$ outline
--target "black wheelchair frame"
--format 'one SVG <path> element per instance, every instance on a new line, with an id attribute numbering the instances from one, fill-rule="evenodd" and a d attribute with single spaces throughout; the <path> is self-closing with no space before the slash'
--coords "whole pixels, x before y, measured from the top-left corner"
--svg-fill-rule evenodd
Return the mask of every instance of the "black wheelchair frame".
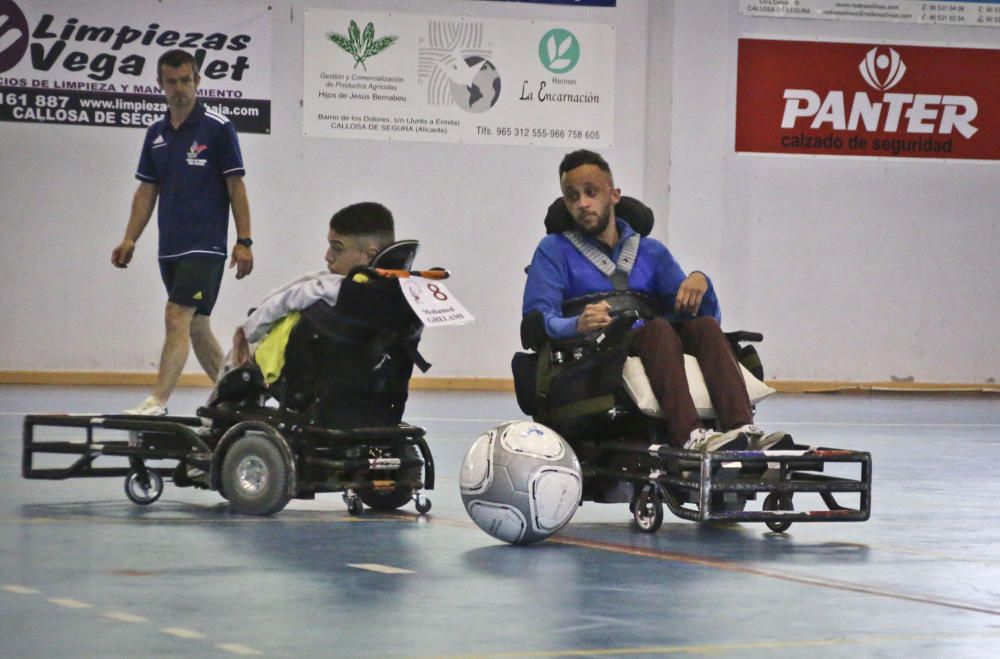
<path id="1" fill-rule="evenodd" d="M 197 417 L 144 417 L 129 415 L 27 415 L 23 425 L 22 476 L 27 479 L 61 480 L 82 477 L 123 477 L 126 496 L 137 505 L 149 505 L 161 497 L 166 479 L 176 484 L 215 490 L 230 501 L 237 512 L 253 515 L 269 515 L 282 510 L 291 498 L 310 499 L 320 492 L 343 492 L 350 514 L 361 514 L 364 503 L 377 510 L 393 510 L 413 499 L 419 513 L 430 511 L 431 502 L 421 491 L 434 489 L 434 461 L 421 428 L 403 423 L 393 426 L 341 430 L 314 425 L 301 415 L 272 408 L 223 410 L 200 407 Z M 74 428 L 83 432 L 82 441 L 49 441 L 38 439 L 39 428 Z M 79 456 L 71 465 L 56 468 L 36 466 L 36 456 L 43 454 Z M 100 457 L 127 458 L 128 467 L 101 467 L 93 464 Z M 127 432 L 127 439 L 95 440 L 97 430 Z M 174 467 L 151 466 L 147 461 L 177 461 Z M 237 449 L 242 460 L 227 463 L 227 456 Z M 204 475 L 190 476 L 192 470 L 202 471 Z"/>
<path id="2" fill-rule="evenodd" d="M 407 304 L 395 280 L 415 274 L 443 279 L 449 275 L 444 269 L 410 273 L 417 241 L 400 241 L 376 257 L 375 266 L 352 271 L 342 285 L 337 307 L 346 306 L 351 313 L 337 316 L 324 301 L 304 311 L 289 340 L 284 373 L 268 390 L 257 368 L 241 367 L 228 372 L 217 386 L 209 403 L 197 410 L 197 417 L 71 414 L 27 415 L 23 425 L 22 476 L 27 479 L 60 480 L 81 477 L 124 477 L 125 494 L 136 504 L 147 505 L 161 497 L 164 481 L 218 491 L 238 513 L 267 516 L 283 509 L 292 498 L 310 499 L 320 492 L 343 492 L 349 514 L 360 515 L 365 505 L 380 511 L 394 510 L 413 500 L 418 513 L 428 513 L 432 504 L 423 491 L 435 488 L 434 460 L 422 429 L 401 421 L 414 363 L 426 370 L 429 366 L 415 350 L 423 326 Z M 39 435 L 56 427 L 79 433 L 75 440 L 50 440 Z M 39 455 L 77 456 L 70 464 L 57 467 L 39 464 Z M 94 466 L 98 458 L 127 458 L 128 466 Z M 173 467 L 147 464 L 161 461 L 175 461 Z M 308 378 L 291 375 L 309 370 Z M 264 404 L 277 399 L 278 407 Z"/>
<path id="3" fill-rule="evenodd" d="M 615 393 L 615 404 L 604 411 L 573 420 L 552 417 L 545 408 L 521 408 L 538 422 L 548 425 L 565 437 L 579 457 L 584 480 L 584 500 L 612 503 L 629 500 L 635 528 L 653 534 L 664 521 L 664 503 L 675 516 L 694 521 L 763 522 L 774 532 L 785 532 L 793 522 L 864 521 L 870 517 L 871 493 L 871 455 L 867 452 L 800 445 L 784 450 L 752 450 L 701 452 L 666 445 L 661 421 L 644 415 L 623 391 Z M 824 507 L 794 510 L 793 494 L 817 493 Z M 831 475 L 822 472 L 832 464 L 854 465 L 855 475 Z M 857 507 L 841 505 L 834 495 L 855 492 L 858 498 Z M 573 356 L 588 353 L 577 344 L 558 351 L 573 361 Z M 759 493 L 767 494 L 760 510 L 746 510 L 746 503 L 756 499 Z M 590 350 L 599 352 L 601 344 L 612 345 L 613 340 L 592 337 Z M 740 337 L 754 335 L 740 332 L 726 335 L 737 345 Z"/>

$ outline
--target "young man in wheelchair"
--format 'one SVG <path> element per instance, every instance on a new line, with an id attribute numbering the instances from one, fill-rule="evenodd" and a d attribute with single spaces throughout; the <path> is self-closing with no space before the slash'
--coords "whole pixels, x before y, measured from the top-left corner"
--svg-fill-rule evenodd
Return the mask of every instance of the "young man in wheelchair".
<path id="1" fill-rule="evenodd" d="M 657 317 L 635 323 L 627 332 L 628 354 L 639 356 L 664 415 L 667 443 L 673 446 L 702 451 L 782 448 L 793 443 L 786 433 L 767 433 L 753 425 L 753 410 L 742 375 L 729 342 L 721 330 L 719 301 L 708 277 L 699 270 L 686 275 L 664 244 L 654 239 L 640 235 L 614 212 L 622 194 L 615 185 L 610 167 L 601 154 L 581 149 L 565 156 L 559 167 L 562 200 L 575 225 L 572 230 L 549 234 L 537 247 L 530 266 L 523 299 L 523 314 L 541 314 L 545 333 L 551 340 L 570 340 L 597 334 L 611 327 L 623 300 L 640 299 L 660 307 Z M 717 431 L 705 428 L 689 392 L 683 358 L 685 352 L 694 356 L 700 364 L 718 421 Z"/>
<path id="2" fill-rule="evenodd" d="M 321 300 L 332 307 L 336 305 L 342 282 L 351 270 L 357 266 L 370 265 L 377 254 L 394 242 L 394 221 L 391 212 L 384 206 L 375 202 L 361 202 L 346 207 L 336 212 L 330 220 L 327 239 L 329 246 L 325 256 L 327 269 L 303 275 L 268 293 L 234 334 L 230 361 L 235 367 L 251 361 L 251 346 L 260 343 L 274 326 L 294 311 L 302 311 Z"/>
<path id="3" fill-rule="evenodd" d="M 347 276 L 357 269 L 372 266 L 394 270 L 409 270 L 419 245 L 413 240 L 394 242 L 394 223 L 391 211 L 376 202 L 363 202 L 344 207 L 332 216 L 328 228 L 327 269 L 303 275 L 269 293 L 236 330 L 224 370 L 208 401 L 209 406 L 241 404 L 256 406 L 263 400 L 274 398 L 285 408 L 309 413 L 315 422 L 323 421 L 340 427 L 399 422 L 413 364 L 425 371 L 429 366 L 417 350 L 422 325 L 407 304 L 398 286 L 370 271 Z"/>

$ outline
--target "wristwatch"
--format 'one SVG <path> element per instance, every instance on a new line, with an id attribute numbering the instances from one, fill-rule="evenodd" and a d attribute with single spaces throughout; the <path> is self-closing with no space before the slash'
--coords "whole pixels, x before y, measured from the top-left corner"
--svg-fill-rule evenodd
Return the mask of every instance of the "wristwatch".
<path id="1" fill-rule="evenodd" d="M 249 248 L 253 245 L 253 240 L 248 237 L 246 238 L 240 238 L 236 240 L 236 244 Z"/>

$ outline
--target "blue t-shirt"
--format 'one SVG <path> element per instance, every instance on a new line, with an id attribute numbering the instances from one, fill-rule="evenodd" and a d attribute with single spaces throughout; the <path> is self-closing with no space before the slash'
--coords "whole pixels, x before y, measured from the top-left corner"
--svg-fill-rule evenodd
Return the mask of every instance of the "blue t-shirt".
<path id="1" fill-rule="evenodd" d="M 543 313 L 547 333 L 550 337 L 564 339 L 578 336 L 576 325 L 578 316 L 562 317 L 562 305 L 567 300 L 599 292 L 610 292 L 614 290 L 611 280 L 592 263 L 561 233 L 549 235 L 541 241 L 534 254 L 525 287 L 522 310 L 524 314 L 537 310 Z M 655 298 L 661 302 L 665 309 L 673 309 L 678 288 L 687 276 L 665 246 L 653 238 L 641 237 L 635 264 L 629 276 L 629 288 Z M 614 249 L 610 250 L 606 244 L 588 236 L 583 239 L 595 245 L 617 263 L 625 239 L 636 232 L 625 222 L 616 218 L 620 238 Z M 710 279 L 709 288 L 703 298 L 697 314 L 721 318 L 718 300 Z M 682 319 L 671 311 L 666 317 L 671 320 Z"/>
<path id="2" fill-rule="evenodd" d="M 225 177 L 245 175 L 245 171 L 236 130 L 227 118 L 196 103 L 191 113 L 177 129 L 172 128 L 168 115 L 154 123 L 147 130 L 136 175 L 140 181 L 156 183 L 159 189 L 158 206 L 159 258 L 163 260 L 195 255 L 226 257 L 227 253 L 227 235 L 230 201 Z"/>

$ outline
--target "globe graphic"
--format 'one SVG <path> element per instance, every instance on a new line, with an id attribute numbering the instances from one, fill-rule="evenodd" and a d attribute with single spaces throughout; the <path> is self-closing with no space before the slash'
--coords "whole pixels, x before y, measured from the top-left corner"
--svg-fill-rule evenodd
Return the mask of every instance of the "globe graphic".
<path id="1" fill-rule="evenodd" d="M 464 110 L 473 113 L 482 113 L 493 107 L 499 98 L 501 87 L 501 80 L 495 67 L 490 61 L 478 56 L 465 57 L 465 64 L 475 72 L 471 82 L 468 87 L 453 81 L 449 84 L 454 102 Z"/>

